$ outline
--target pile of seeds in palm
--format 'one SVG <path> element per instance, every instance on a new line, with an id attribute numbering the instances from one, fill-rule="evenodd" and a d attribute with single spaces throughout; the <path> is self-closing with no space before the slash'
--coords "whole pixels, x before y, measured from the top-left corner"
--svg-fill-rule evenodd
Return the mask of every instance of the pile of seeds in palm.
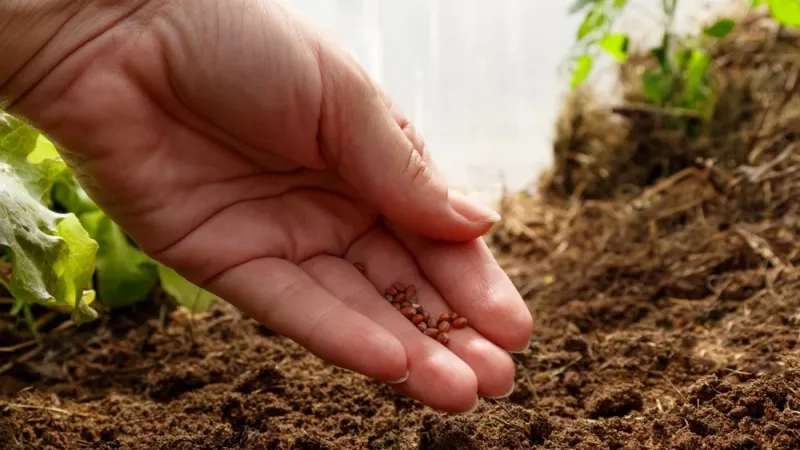
<path id="1" fill-rule="evenodd" d="M 400 282 L 396 282 L 392 285 L 384 290 L 384 297 L 399 311 L 416 326 L 421 332 L 443 344 L 447 344 L 449 340 L 448 332 L 452 329 L 459 329 L 464 328 L 467 324 L 467 319 L 453 312 L 447 313 L 442 313 L 438 318 L 434 317 L 417 302 L 417 294 L 416 287 L 412 284 L 407 286 Z"/>
<path id="2" fill-rule="evenodd" d="M 432 316 L 430 312 L 424 309 L 417 301 L 417 288 L 412 284 L 406 285 L 398 281 L 384 290 L 383 295 L 389 302 L 418 328 L 421 332 L 445 345 L 449 342 L 449 332 L 453 329 L 461 329 L 467 326 L 467 319 L 453 312 L 443 313 L 437 317 Z M 363 274 L 367 271 L 362 263 L 354 263 L 355 268 Z"/>

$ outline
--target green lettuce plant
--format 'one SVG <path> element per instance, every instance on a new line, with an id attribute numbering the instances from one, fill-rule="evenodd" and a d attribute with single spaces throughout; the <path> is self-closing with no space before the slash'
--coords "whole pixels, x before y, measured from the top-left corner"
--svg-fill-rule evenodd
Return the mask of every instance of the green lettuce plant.
<path id="1" fill-rule="evenodd" d="M 33 321 L 31 306 L 37 304 L 69 308 L 74 322 L 81 323 L 93 320 L 98 314 L 91 305 L 95 302 L 111 307 L 125 306 L 146 300 L 157 284 L 180 304 L 198 313 L 211 306 L 216 297 L 191 283 L 171 269 L 156 262 L 135 246 L 121 228 L 115 223 L 91 200 L 70 171 L 52 143 L 42 134 L 21 120 L 0 111 L 0 247 L 0 261 L 11 262 L 11 277 L 0 282 L 13 297 L 12 314 L 22 314 L 30 325 Z"/>

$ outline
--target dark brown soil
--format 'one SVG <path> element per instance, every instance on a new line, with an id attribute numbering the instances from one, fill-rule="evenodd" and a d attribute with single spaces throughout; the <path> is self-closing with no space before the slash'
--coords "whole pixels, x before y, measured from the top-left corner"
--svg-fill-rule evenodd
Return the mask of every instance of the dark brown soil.
<path id="1" fill-rule="evenodd" d="M 453 416 L 437 413 L 395 393 L 384 385 L 327 365 L 292 343 L 222 305 L 198 317 L 152 303 L 117 312 L 88 328 L 60 330 L 42 351 L 14 364 L 0 379 L 0 439 L 8 449 L 161 449 L 531 449 L 800 449 L 800 367 L 797 349 L 800 336 L 800 275 L 794 266 L 798 261 L 800 222 L 793 213 L 777 214 L 774 208 L 743 208 L 754 198 L 747 189 L 721 189 L 707 170 L 689 170 L 630 197 L 605 202 L 517 200 L 489 239 L 507 270 L 527 299 L 538 326 L 528 352 L 518 355 L 517 387 L 508 400 L 485 402 L 471 415 Z M 788 159 L 771 167 L 785 172 Z M 794 212 L 797 200 L 780 209 Z"/>

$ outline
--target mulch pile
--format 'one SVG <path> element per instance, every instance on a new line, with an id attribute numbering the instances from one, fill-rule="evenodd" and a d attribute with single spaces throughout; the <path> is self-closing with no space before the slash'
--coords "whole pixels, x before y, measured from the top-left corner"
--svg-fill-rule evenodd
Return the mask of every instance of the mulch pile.
<path id="1" fill-rule="evenodd" d="M 448 417 L 397 395 L 381 384 L 325 364 L 292 343 L 222 305 L 196 318 L 156 300 L 104 318 L 91 327 L 61 329 L 44 349 L 11 351 L 0 382 L 0 449 L 39 449 L 476 449 L 800 449 L 800 274 L 796 267 L 800 259 L 800 96 L 796 96 L 800 62 L 800 36 L 757 16 L 749 16 L 734 33 L 710 49 L 714 57 L 712 71 L 721 89 L 717 114 L 704 135 L 692 138 L 664 127 L 665 113 L 642 106 L 633 75 L 645 61 L 635 57 L 620 70 L 626 95 L 613 115 L 583 91 L 567 102 L 555 147 L 556 164 L 533 195 L 515 194 L 503 200 L 504 219 L 486 238 L 526 299 L 538 325 L 528 352 L 514 356 L 518 364 L 517 387 L 509 399 L 484 402 L 472 415 Z"/>

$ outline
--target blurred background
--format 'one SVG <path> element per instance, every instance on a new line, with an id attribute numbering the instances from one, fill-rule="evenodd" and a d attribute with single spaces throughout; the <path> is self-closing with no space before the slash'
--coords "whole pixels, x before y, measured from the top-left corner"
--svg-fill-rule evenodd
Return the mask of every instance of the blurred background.
<path id="1" fill-rule="evenodd" d="M 437 163 L 454 186 L 486 201 L 494 201 L 505 186 L 513 190 L 524 189 L 551 161 L 551 138 L 562 97 L 569 89 L 569 76 L 555 68 L 566 62 L 581 16 L 568 14 L 573 1 L 515 0 L 287 0 L 292 7 L 324 28 L 348 48 L 373 76 L 403 108 L 423 134 Z M 617 24 L 639 39 L 658 36 L 660 0 L 629 0 L 628 13 Z M 724 2 L 718 0 L 680 2 L 678 28 L 691 27 L 713 8 Z"/>

